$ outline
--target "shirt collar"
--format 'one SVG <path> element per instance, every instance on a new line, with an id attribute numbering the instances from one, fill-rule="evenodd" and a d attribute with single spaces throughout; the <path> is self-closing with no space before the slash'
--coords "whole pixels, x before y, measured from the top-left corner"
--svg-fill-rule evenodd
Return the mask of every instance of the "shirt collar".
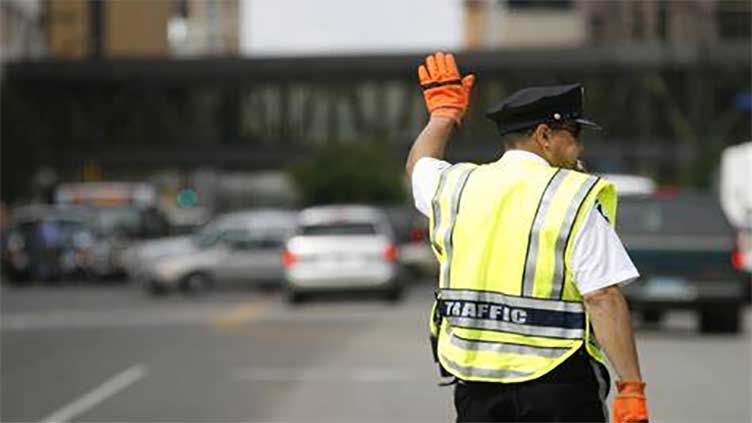
<path id="1" fill-rule="evenodd" d="M 499 163 L 516 162 L 529 161 L 549 166 L 551 165 L 542 157 L 530 152 L 522 150 L 507 150 L 498 161 Z"/>

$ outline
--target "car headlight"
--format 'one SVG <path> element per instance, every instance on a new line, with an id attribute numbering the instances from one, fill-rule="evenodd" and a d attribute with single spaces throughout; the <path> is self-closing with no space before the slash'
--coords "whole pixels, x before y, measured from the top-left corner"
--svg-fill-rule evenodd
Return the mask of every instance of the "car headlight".
<path id="1" fill-rule="evenodd" d="M 161 279 L 167 280 L 171 280 L 178 279 L 183 272 L 185 268 L 184 264 L 178 261 L 162 261 L 154 264 L 154 270 L 157 276 Z"/>

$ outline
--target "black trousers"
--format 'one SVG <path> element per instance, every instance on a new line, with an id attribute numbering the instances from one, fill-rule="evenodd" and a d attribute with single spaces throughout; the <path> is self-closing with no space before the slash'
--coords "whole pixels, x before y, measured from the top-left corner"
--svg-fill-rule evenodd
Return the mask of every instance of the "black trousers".
<path id="1" fill-rule="evenodd" d="M 610 378 L 605 367 L 588 356 L 585 350 L 581 349 L 551 372 L 533 381 L 509 384 L 459 381 L 455 386 L 454 399 L 458 423 L 487 422 L 608 422 L 608 411 L 605 401 L 610 385 Z"/>

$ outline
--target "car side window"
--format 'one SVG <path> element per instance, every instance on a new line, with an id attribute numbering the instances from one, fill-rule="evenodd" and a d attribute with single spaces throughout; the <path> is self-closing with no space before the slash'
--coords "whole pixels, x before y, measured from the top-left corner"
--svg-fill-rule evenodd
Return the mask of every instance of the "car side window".
<path id="1" fill-rule="evenodd" d="M 238 251 L 251 250 L 254 246 L 250 240 L 236 239 L 228 239 L 224 242 L 230 249 Z"/>
<path id="2" fill-rule="evenodd" d="M 246 251 L 253 250 L 262 250 L 279 249 L 283 247 L 283 242 L 279 240 L 258 238 L 257 239 L 249 238 L 243 239 L 229 239 L 226 241 L 229 247 L 234 250 Z"/>

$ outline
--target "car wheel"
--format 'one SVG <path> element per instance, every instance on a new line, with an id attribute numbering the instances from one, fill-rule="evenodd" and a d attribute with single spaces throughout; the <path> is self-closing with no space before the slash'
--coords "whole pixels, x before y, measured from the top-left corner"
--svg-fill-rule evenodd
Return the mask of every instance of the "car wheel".
<path id="1" fill-rule="evenodd" d="M 11 286 L 15 287 L 19 287 L 23 285 L 27 284 L 31 281 L 30 275 L 24 272 L 12 271 L 6 267 L 2 273 L 1 277 L 3 282 Z"/>
<path id="2" fill-rule="evenodd" d="M 641 314 L 643 322 L 647 324 L 654 325 L 659 325 L 664 316 L 664 312 L 660 310 L 648 309 L 649 310 L 644 310 Z"/>
<path id="3" fill-rule="evenodd" d="M 149 294 L 156 297 L 158 296 L 162 296 L 166 295 L 169 291 L 165 285 L 158 283 L 154 281 L 150 281 L 145 284 L 147 290 Z"/>
<path id="4" fill-rule="evenodd" d="M 302 303 L 306 298 L 306 294 L 302 292 L 291 289 L 286 290 L 286 299 L 288 304 L 293 305 L 298 305 Z"/>
<path id="5" fill-rule="evenodd" d="M 180 287 L 183 292 L 195 294 L 202 294 L 208 291 L 212 288 L 212 281 L 210 277 L 206 273 L 200 272 L 195 272 L 185 277 L 181 282 Z"/>
<path id="6" fill-rule="evenodd" d="M 390 302 L 394 303 L 398 302 L 403 298 L 404 290 L 402 285 L 396 282 L 390 289 L 386 291 L 385 295 L 385 299 Z"/>
<path id="7" fill-rule="evenodd" d="M 739 308 L 735 306 L 730 307 L 718 310 L 705 310 L 700 313 L 700 328 L 702 333 L 737 333 L 740 329 L 740 323 Z"/>

